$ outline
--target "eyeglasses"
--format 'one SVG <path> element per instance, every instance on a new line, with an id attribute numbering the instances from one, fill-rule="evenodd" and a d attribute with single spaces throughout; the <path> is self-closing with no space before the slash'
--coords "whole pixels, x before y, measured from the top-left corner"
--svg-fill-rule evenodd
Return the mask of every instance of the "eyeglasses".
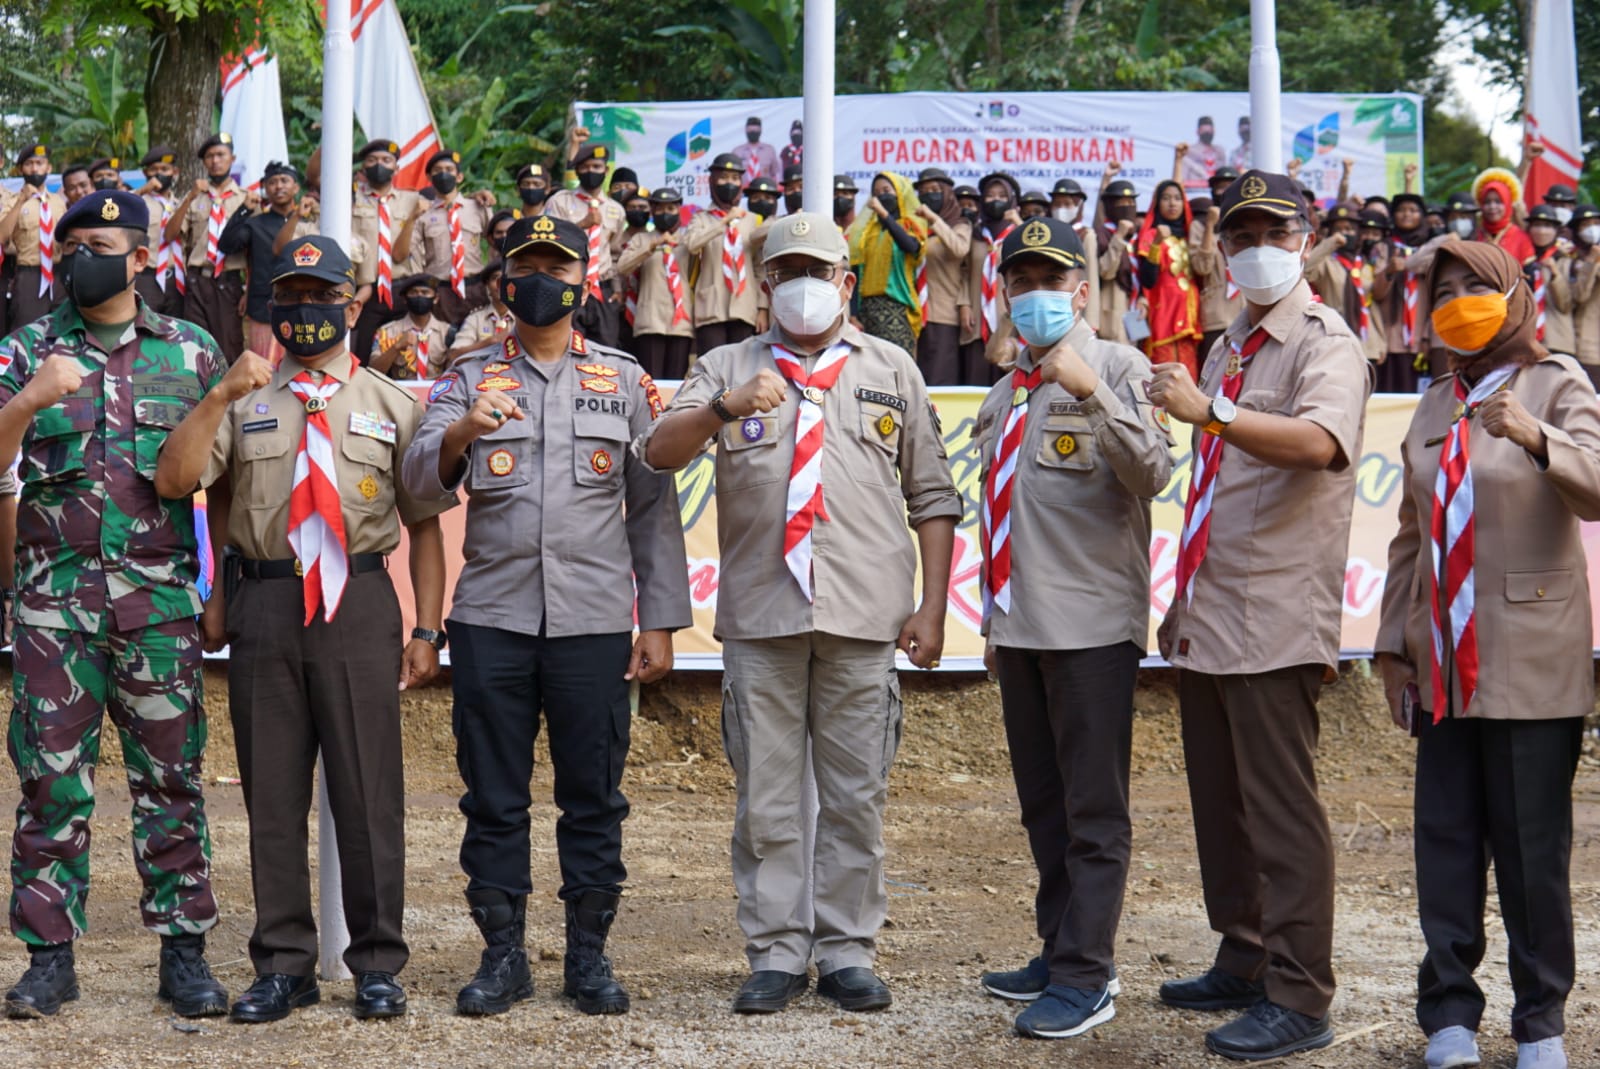
<path id="1" fill-rule="evenodd" d="M 272 295 L 272 303 L 282 306 L 302 304 L 335 304 L 353 300 L 353 293 L 327 289 L 295 290 L 274 291 Z"/>
<path id="2" fill-rule="evenodd" d="M 1236 230 L 1222 234 L 1220 240 L 1224 249 L 1230 256 L 1264 244 L 1285 245 L 1294 241 L 1297 236 L 1306 232 L 1303 228 L 1275 226 L 1267 229 L 1259 235 L 1246 230 Z"/>
<path id="3" fill-rule="evenodd" d="M 810 267 L 795 269 L 769 269 L 767 273 L 768 280 L 775 288 L 787 282 L 806 277 L 828 282 L 834 281 L 838 269 L 836 265 L 818 265 Z"/>

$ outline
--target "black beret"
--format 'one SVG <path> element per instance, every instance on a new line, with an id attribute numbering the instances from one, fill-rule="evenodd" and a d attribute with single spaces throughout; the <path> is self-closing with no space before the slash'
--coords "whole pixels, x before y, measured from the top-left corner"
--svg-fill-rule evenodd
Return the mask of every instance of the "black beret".
<path id="1" fill-rule="evenodd" d="M 75 228 L 118 227 L 143 231 L 148 229 L 149 223 L 148 207 L 143 198 L 122 190 L 103 190 L 90 193 L 67 210 L 55 225 L 54 231 L 57 241 Z"/>
<path id="2" fill-rule="evenodd" d="M 233 148 L 233 139 L 231 135 L 225 132 L 219 132 L 206 139 L 201 145 L 197 153 L 197 158 L 203 159 L 205 155 L 212 147 L 225 146 L 232 152 Z"/>

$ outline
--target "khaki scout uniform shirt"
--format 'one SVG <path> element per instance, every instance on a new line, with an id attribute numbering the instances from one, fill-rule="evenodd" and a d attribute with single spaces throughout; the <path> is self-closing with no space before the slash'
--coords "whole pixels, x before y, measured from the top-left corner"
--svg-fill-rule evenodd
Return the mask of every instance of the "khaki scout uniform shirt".
<path id="1" fill-rule="evenodd" d="M 426 325 L 418 328 L 409 315 L 385 324 L 375 333 L 371 356 L 376 357 L 383 351 L 403 339 L 406 343 L 385 373 L 389 378 L 397 380 L 435 378 L 446 368 L 450 324 L 429 314 Z M 421 338 L 427 338 L 427 366 L 421 366 L 420 343 Z"/>
<path id="2" fill-rule="evenodd" d="M 352 374 L 350 362 L 342 356 L 327 364 L 326 374 L 344 383 L 328 402 L 327 415 L 332 433 L 335 468 L 349 554 L 390 554 L 399 546 L 399 522 L 411 525 L 450 509 L 457 502 L 442 492 L 423 497 L 413 495 L 398 481 L 398 466 L 422 416 L 421 405 L 411 393 L 380 374 L 359 366 Z M 279 560 L 295 557 L 288 536 L 289 507 L 296 460 L 306 421 L 304 402 L 289 388 L 292 378 L 305 368 L 294 358 L 286 355 L 269 384 L 230 405 L 216 437 L 200 485 L 208 487 L 227 474 L 232 488 L 227 540 L 248 559 Z"/>
<path id="3" fill-rule="evenodd" d="M 1536 269 L 1543 275 L 1545 283 L 1545 331 L 1542 344 L 1551 352 L 1576 355 L 1576 334 L 1573 314 L 1574 306 L 1571 272 L 1572 261 L 1557 249 L 1546 260 L 1536 261 Z"/>
<path id="4" fill-rule="evenodd" d="M 629 453 L 629 441 L 651 424 L 661 402 L 653 382 L 627 353 L 586 342 L 577 334 L 565 358 L 542 367 L 522 352 L 515 338 L 465 356 L 438 383 L 404 467 L 405 484 L 422 497 L 452 492 L 464 482 L 469 498 L 462 569 L 451 601 L 450 620 L 548 637 L 631 632 L 635 625 L 636 586 L 639 630 L 676 630 L 692 623 L 682 525 L 674 479 L 651 471 Z M 458 474 L 446 484 L 438 476 L 439 451 L 446 429 L 490 389 L 502 390 L 526 415 L 474 441 Z"/>
<path id="5" fill-rule="evenodd" d="M 59 222 L 67 210 L 66 199 L 53 192 L 36 192 L 25 186 L 23 191 L 6 200 L 3 207 L 8 214 L 17 195 L 27 197 L 19 213 L 10 242 L 10 253 L 16 266 L 40 266 L 39 200 L 41 195 L 49 199 L 52 221 Z M 62 285 L 59 275 L 62 259 L 58 241 L 52 256 L 57 278 L 57 286 Z"/>
<path id="6" fill-rule="evenodd" d="M 1086 262 L 1085 271 L 1089 289 L 1089 300 L 1084 315 L 1090 325 L 1099 333 L 1102 304 L 1100 269 L 1099 240 L 1092 225 L 1075 225 L 1074 230 L 1078 235 L 1083 246 Z"/>
<path id="7" fill-rule="evenodd" d="M 852 347 L 836 383 L 825 393 L 821 479 L 829 519 L 818 519 L 813 532 L 814 603 L 809 604 L 783 557 L 787 497 L 800 392 L 790 385 L 784 403 L 772 412 L 727 424 L 707 446 L 715 444 L 716 498 L 721 571 L 715 632 L 720 639 L 755 640 L 817 631 L 849 638 L 893 642 L 913 609 L 917 554 L 907 529 L 937 518 L 960 519 L 963 504 L 954 486 L 937 418 L 929 403 L 923 379 L 911 358 L 896 346 L 845 326 L 840 336 Z M 749 381 L 760 369 L 776 369 L 771 346 L 784 338 L 775 327 L 764 334 L 702 354 L 672 402 L 673 411 L 704 405 L 723 390 Z M 648 431 L 635 442 L 635 453 L 644 457 L 650 435 Z M 815 367 L 815 353 L 802 361 L 808 370 Z"/>
<path id="8" fill-rule="evenodd" d="M 1130 296 L 1118 283 L 1118 276 L 1125 264 L 1132 264 L 1134 254 L 1127 240 L 1116 234 L 1114 228 L 1096 236 L 1104 238 L 1104 251 L 1099 254 L 1099 269 L 1101 301 L 1099 331 L 1104 340 L 1127 344 L 1127 336 L 1122 317 L 1131 309 Z M 1132 269 L 1135 279 L 1137 275 L 1136 264 Z"/>
<path id="9" fill-rule="evenodd" d="M 596 193 L 592 198 L 580 191 L 558 190 L 549 195 L 544 207 L 544 214 L 572 222 L 581 228 L 590 211 L 591 203 L 598 205 L 601 219 L 602 238 L 597 259 L 599 275 L 602 281 L 617 281 L 620 272 L 615 262 L 624 249 L 627 225 L 625 209 L 611 197 Z"/>
<path id="10" fill-rule="evenodd" d="M 157 262 L 157 255 L 164 238 L 164 216 L 169 207 L 173 212 L 181 202 L 181 196 L 175 196 L 170 192 L 166 194 L 143 193 L 141 197 L 145 202 L 149 220 L 147 235 L 150 258 L 149 269 L 153 270 Z"/>
<path id="11" fill-rule="evenodd" d="M 413 236 L 413 249 L 420 240 L 425 272 L 432 277 L 449 281 L 452 277 L 452 249 L 448 202 L 441 198 L 429 206 L 415 226 Z M 469 281 L 483 269 L 482 241 L 489 228 L 490 209 L 457 192 L 453 198 L 459 206 L 458 215 L 464 252 L 464 278 Z"/>
<path id="12" fill-rule="evenodd" d="M 186 263 L 189 269 L 195 269 L 207 264 L 207 235 L 212 205 L 215 200 L 221 200 L 224 226 L 231 217 L 245 202 L 245 191 L 230 177 L 222 186 L 207 186 L 207 191 L 192 200 L 184 226 L 183 239 L 187 254 Z M 242 251 L 223 257 L 222 271 L 244 270 L 246 264 L 246 257 Z"/>
<path id="13" fill-rule="evenodd" d="M 1587 254 L 1575 262 L 1573 273 L 1574 325 L 1576 340 L 1577 356 L 1581 363 L 1592 365 L 1600 364 L 1600 283 L 1600 265 Z"/>
<path id="14" fill-rule="evenodd" d="M 1242 294 L 1236 291 L 1230 299 L 1227 294 L 1228 284 L 1226 263 L 1218 248 L 1216 233 L 1200 221 L 1189 240 L 1191 268 L 1201 283 L 1201 323 L 1203 332 L 1223 331 L 1245 307 Z"/>
<path id="15" fill-rule="evenodd" d="M 515 324 L 514 316 L 508 311 L 498 313 L 491 303 L 468 313 L 459 328 L 450 348 L 460 350 L 464 353 L 490 344 L 498 332 L 512 329 Z"/>
<path id="16" fill-rule="evenodd" d="M 1322 298 L 1324 303 L 1343 318 L 1347 288 L 1350 284 L 1350 271 L 1338 258 L 1338 250 L 1331 239 L 1317 245 L 1306 261 L 1305 279 Z M 1380 363 L 1388 352 L 1387 336 L 1380 308 L 1388 291 L 1387 283 L 1379 293 L 1373 265 L 1364 259 L 1360 268 L 1368 302 L 1369 323 L 1367 339 L 1361 340 L 1359 333 L 1359 320 L 1346 323 L 1362 346 L 1365 358 Z M 1377 269 L 1382 270 L 1385 265 L 1380 264 Z"/>
<path id="17" fill-rule="evenodd" d="M 689 284 L 692 259 L 680 239 L 669 244 L 659 240 L 659 233 L 641 233 L 630 241 L 619 262 L 619 270 L 626 274 L 637 273 L 637 306 L 633 329 L 634 335 L 693 336 L 693 297 Z M 663 259 L 663 250 L 669 247 L 678 267 L 684 305 L 684 317 L 674 322 L 674 304 Z"/>
<path id="18" fill-rule="evenodd" d="M 352 263 L 356 268 L 355 283 L 359 286 L 376 284 L 379 243 L 379 226 L 377 208 L 377 195 L 363 185 L 358 185 L 352 202 L 351 233 L 372 253 L 361 261 Z M 391 250 L 398 241 L 405 223 L 423 202 L 416 192 L 391 188 L 387 201 L 390 217 L 390 232 Z M 413 229 L 410 255 L 406 260 L 393 262 L 392 278 L 396 280 L 422 272 L 424 260 L 422 249 L 421 219 Z M 370 300 L 379 301 L 375 291 Z"/>
<path id="19" fill-rule="evenodd" d="M 1165 488 L 1173 469 L 1171 433 L 1159 422 L 1144 392 L 1151 376 L 1149 361 L 1134 348 L 1098 340 L 1086 322 L 1079 320 L 1064 339 L 1101 378 L 1096 390 L 1081 402 L 1056 383 L 1042 383 L 1032 394 L 1017 460 L 1009 516 L 1012 571 L 1010 612 L 990 607 L 983 629 L 994 645 L 1032 649 L 1087 649 L 1129 641 L 1144 649 L 1149 637 L 1151 500 Z M 980 488 L 984 486 L 1015 394 L 1009 375 L 993 387 L 980 408 L 974 433 L 981 460 Z M 1030 373 L 1036 365 L 1031 349 L 1021 351 L 1017 368 Z"/>
<path id="20" fill-rule="evenodd" d="M 982 292 L 985 264 L 993 244 L 987 231 L 975 226 L 970 239 L 966 268 L 969 281 L 968 296 L 976 328 L 969 341 L 983 338 L 983 309 Z M 1003 297 L 997 293 L 997 325 L 985 346 L 986 355 L 991 363 L 1007 366 L 1015 347 L 1009 340 L 1013 334 Z M 1003 285 L 1003 279 L 997 278 L 997 284 Z M 1002 225 L 1000 233 L 1006 228 Z"/>
<path id="21" fill-rule="evenodd" d="M 1177 592 L 1160 633 L 1162 654 L 1175 666 L 1216 675 L 1251 674 L 1305 664 L 1337 665 L 1349 533 L 1371 373 L 1359 344 L 1336 311 L 1312 300 L 1311 288 L 1302 280 L 1259 323 L 1269 336 L 1247 366 L 1236 407 L 1308 420 L 1326 430 L 1338 445 L 1332 465 L 1318 472 L 1270 467 L 1234 445 L 1225 445 L 1214 482 L 1208 551 L 1194 579 L 1192 603 Z M 1217 396 L 1233 342 L 1242 346 L 1253 330 L 1246 311 L 1234 320 L 1208 356 L 1198 385 L 1208 395 Z"/>
<path id="22" fill-rule="evenodd" d="M 747 214 L 736 221 L 745 246 L 746 284 L 742 294 L 735 297 L 724 277 L 722 259 L 728 216 L 718 217 L 709 210 L 697 212 L 683 233 L 682 241 L 693 260 L 693 322 L 699 326 L 738 320 L 753 326 L 757 319 L 760 270 L 751 239 L 762 220 L 753 214 Z"/>
<path id="23" fill-rule="evenodd" d="M 958 227 L 953 227 L 940 216 L 930 224 L 930 235 L 924 247 L 924 257 L 929 294 L 927 322 L 946 325 L 959 325 L 959 307 L 967 303 L 968 282 L 965 276 L 966 258 L 972 243 L 972 230 L 964 222 Z"/>

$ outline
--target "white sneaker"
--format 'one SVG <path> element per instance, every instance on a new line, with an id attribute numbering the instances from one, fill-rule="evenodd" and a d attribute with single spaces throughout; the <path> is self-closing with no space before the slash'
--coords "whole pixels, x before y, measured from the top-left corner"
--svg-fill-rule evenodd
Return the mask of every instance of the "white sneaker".
<path id="1" fill-rule="evenodd" d="M 1518 1043 L 1517 1069 L 1567 1069 L 1568 1065 L 1562 1037 L 1557 1036 L 1546 1038 L 1533 1043 Z"/>
<path id="2" fill-rule="evenodd" d="M 1479 1066 L 1481 1062 L 1476 1041 L 1476 1033 L 1462 1026 L 1450 1026 L 1440 1030 L 1429 1037 L 1425 1060 L 1426 1069 L 1457 1069 L 1461 1067 Z"/>

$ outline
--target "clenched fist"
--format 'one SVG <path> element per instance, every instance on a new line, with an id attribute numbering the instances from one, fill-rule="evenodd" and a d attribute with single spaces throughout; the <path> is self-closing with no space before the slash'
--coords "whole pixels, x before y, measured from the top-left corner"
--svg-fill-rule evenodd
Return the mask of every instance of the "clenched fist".
<path id="1" fill-rule="evenodd" d="M 1069 393 L 1081 400 L 1091 396 L 1100 381 L 1096 374 L 1070 344 L 1062 340 L 1049 350 L 1039 365 L 1041 377 L 1044 381 L 1057 383 Z"/>
<path id="2" fill-rule="evenodd" d="M 79 389 L 82 385 L 84 371 L 74 358 L 54 354 L 46 359 L 29 381 L 23 392 L 30 394 L 33 407 L 36 411 L 53 406 L 64 397 Z"/>
<path id="3" fill-rule="evenodd" d="M 525 418 L 523 411 L 503 391 L 491 390 L 480 395 L 476 402 L 458 422 L 463 429 L 467 440 L 471 441 L 499 429 L 509 419 L 521 420 Z"/>
<path id="4" fill-rule="evenodd" d="M 269 384 L 273 375 L 273 367 L 267 359 L 251 350 L 245 350 L 227 372 L 218 387 L 229 402 L 236 401 Z"/>
<path id="5" fill-rule="evenodd" d="M 756 414 L 770 412 L 783 403 L 787 395 L 787 384 L 781 375 L 769 368 L 763 368 L 755 377 L 729 392 L 723 401 L 725 407 L 736 417 L 743 418 Z"/>

